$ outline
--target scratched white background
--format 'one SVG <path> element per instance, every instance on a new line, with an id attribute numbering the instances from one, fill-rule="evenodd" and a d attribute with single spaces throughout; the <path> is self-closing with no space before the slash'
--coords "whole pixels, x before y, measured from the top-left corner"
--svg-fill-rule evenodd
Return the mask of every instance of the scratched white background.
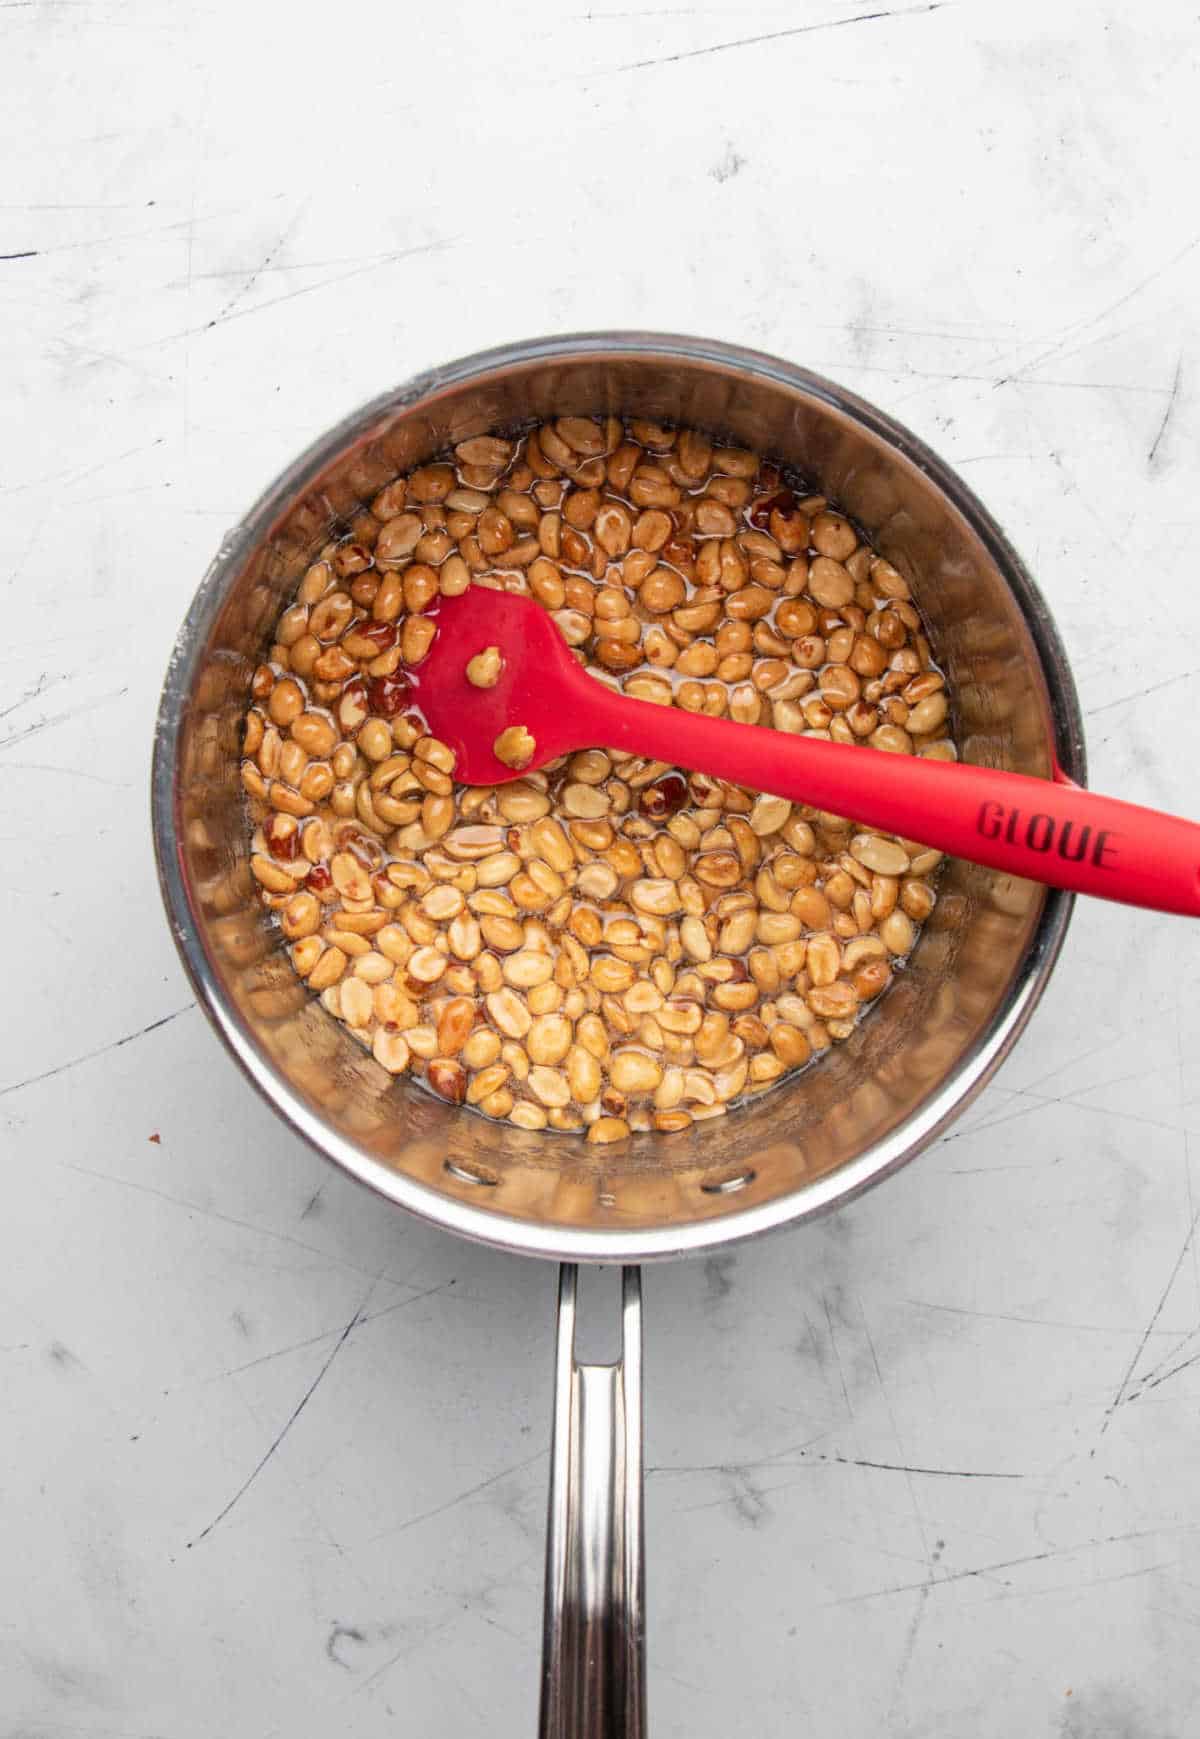
<path id="1" fill-rule="evenodd" d="M 364 0 L 288 15 L 264 0 L 220 8 L 147 0 L 0 0 L 0 768 L 3 774 L 4 1028 L 0 1221 L 0 1732 L 8 1739 L 179 1739 L 530 1733 L 534 1729 L 554 1271 L 469 1248 L 386 1209 L 296 1145 L 248 1090 L 193 1009 L 159 912 L 146 819 L 151 722 L 171 638 L 217 539 L 283 462 L 360 398 L 437 361 L 517 336 L 615 324 L 690 330 L 761 346 L 824 371 L 897 413 L 959 467 L 1014 535 L 1057 613 L 1087 710 L 1094 784 L 1200 815 L 1194 673 L 1199 649 L 1200 256 L 1196 7 L 1171 0 L 1134 12 L 1109 0 L 955 0 L 892 10 L 858 0 L 638 5 L 629 0 L 390 7 Z M 750 1731 L 763 1738 L 1186 1739 L 1200 1731 L 1200 1141 L 1196 927 L 1094 904 L 1079 911 L 1060 969 L 1027 1038 L 964 1126 L 877 1193 L 814 1228 L 647 1277 L 650 1706 L 655 1739 Z"/>

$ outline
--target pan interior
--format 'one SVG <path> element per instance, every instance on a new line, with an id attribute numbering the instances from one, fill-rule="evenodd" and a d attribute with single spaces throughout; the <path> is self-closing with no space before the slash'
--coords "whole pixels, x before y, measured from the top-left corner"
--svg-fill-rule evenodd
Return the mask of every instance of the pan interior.
<path id="1" fill-rule="evenodd" d="M 1025 1021 L 1059 945 L 1071 902 L 1031 884 L 955 860 L 942 871 L 938 902 L 909 964 L 855 1035 L 808 1070 L 725 1117 L 698 1123 L 683 1136 L 640 1135 L 617 1148 L 591 1149 L 578 1137 L 529 1133 L 445 1106 L 409 1081 L 388 1077 L 299 983 L 251 878 L 239 766 L 240 729 L 251 675 L 300 576 L 331 533 L 393 477 L 474 433 L 512 429 L 553 415 L 622 413 L 704 429 L 794 466 L 862 525 L 909 581 L 954 697 L 961 758 L 1045 777 L 1059 764 L 1083 777 L 1075 695 L 1043 604 L 987 515 L 915 440 L 828 383 L 769 359 L 691 340 L 599 338 L 536 343 L 453 366 L 365 408 L 295 464 L 229 539 L 205 580 L 177 645 L 160 714 L 155 773 L 156 837 L 168 914 L 203 1003 L 245 1068 L 281 1111 L 318 1147 L 383 1193 L 468 1235 L 542 1254 L 611 1259 L 662 1255 L 744 1234 L 830 1206 L 912 1155 L 979 1087 Z"/>

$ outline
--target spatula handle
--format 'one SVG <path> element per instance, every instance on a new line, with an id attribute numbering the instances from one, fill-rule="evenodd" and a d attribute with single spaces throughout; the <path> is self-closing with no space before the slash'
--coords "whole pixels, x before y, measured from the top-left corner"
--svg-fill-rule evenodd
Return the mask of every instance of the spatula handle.
<path id="1" fill-rule="evenodd" d="M 560 1271 L 555 1407 L 547 1542 L 540 1739 L 644 1739 L 646 1725 L 643 1539 L 642 1346 L 640 1273 L 635 1266 L 621 1271 L 621 1354 L 613 1363 L 580 1364 L 575 1351 L 578 1270 L 565 1264 Z"/>
<path id="2" fill-rule="evenodd" d="M 615 695 L 589 678 L 586 685 L 600 690 L 589 741 L 648 756 L 829 811 L 984 865 L 1078 893 L 1179 914 L 1200 915 L 1200 825 L 1086 790 L 1060 776 L 1050 781 L 990 768 L 876 751 L 736 723 Z"/>

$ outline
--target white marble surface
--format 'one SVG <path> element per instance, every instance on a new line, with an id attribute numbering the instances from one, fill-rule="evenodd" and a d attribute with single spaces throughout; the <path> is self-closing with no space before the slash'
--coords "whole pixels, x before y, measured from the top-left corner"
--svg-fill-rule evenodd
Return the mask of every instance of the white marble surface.
<path id="1" fill-rule="evenodd" d="M 1196 455 L 1200 429 L 1200 249 L 1195 6 L 1162 0 L 1138 13 L 1104 0 L 951 0 L 890 11 L 845 0 L 760 4 L 346 4 L 307 12 L 134 0 L 4 0 L 0 7 L 0 531 L 5 983 L 0 1234 L 0 1731 L 24 1739 L 530 1734 L 534 1727 L 554 1271 L 465 1246 L 383 1207 L 291 1141 L 236 1073 L 194 1009 L 159 913 L 145 795 L 153 709 L 171 638 L 219 534 L 297 448 L 364 396 L 431 363 L 518 335 L 616 324 L 693 330 L 757 344 L 821 369 L 894 411 L 964 470 L 1032 563 L 1063 629 L 1088 717 L 1094 783 L 1139 800 L 1200 814 L 1191 683 L 1200 647 Z M 647 1277 L 650 1716 L 655 1739 L 725 1734 L 1081 1739 L 1184 1739 L 1200 1731 L 1200 1144 L 1196 927 L 1095 904 L 1079 911 L 1054 984 L 1023 1044 L 966 1123 L 887 1186 L 819 1226 Z"/>

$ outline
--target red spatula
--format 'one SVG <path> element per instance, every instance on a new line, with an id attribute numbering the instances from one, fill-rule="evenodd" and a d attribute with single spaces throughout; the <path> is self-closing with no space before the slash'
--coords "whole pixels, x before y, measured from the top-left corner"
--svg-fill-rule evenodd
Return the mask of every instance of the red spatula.
<path id="1" fill-rule="evenodd" d="M 456 779 L 475 785 L 503 783 L 577 748 L 602 747 L 655 759 L 823 809 L 973 861 L 1053 886 L 1161 911 L 1200 916 L 1200 825 L 1090 792 L 1059 775 L 1053 780 L 864 749 L 713 718 L 620 695 L 585 673 L 543 608 L 531 600 L 479 587 L 431 607 L 438 626 L 430 651 L 410 673 L 416 701 L 434 734 L 456 751 Z M 490 686 L 477 686 L 467 675 L 468 664 L 493 650 L 473 672 L 478 677 L 496 676 Z M 498 738 L 516 730 L 507 763 L 494 752 Z"/>

